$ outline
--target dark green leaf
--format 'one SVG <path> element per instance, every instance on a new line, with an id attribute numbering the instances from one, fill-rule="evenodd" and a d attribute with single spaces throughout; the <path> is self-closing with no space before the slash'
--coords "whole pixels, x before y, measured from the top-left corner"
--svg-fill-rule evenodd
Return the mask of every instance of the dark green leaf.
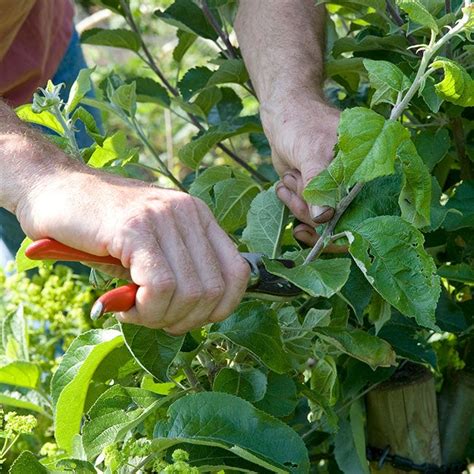
<path id="1" fill-rule="evenodd" d="M 143 369 L 160 381 L 165 381 L 169 380 L 168 372 L 169 368 L 181 349 L 184 340 L 184 336 L 172 336 L 159 329 L 152 329 L 142 326 L 130 324 L 122 324 L 121 327 L 125 343 L 133 356 Z"/>
<path id="2" fill-rule="evenodd" d="M 432 171 L 435 165 L 441 161 L 449 150 L 451 143 L 448 130 L 443 128 L 435 132 L 427 131 L 422 131 L 415 136 L 414 143 L 419 154 L 430 171 Z"/>
<path id="3" fill-rule="evenodd" d="M 452 281 L 456 281 L 467 284 L 474 285 L 474 268 L 466 263 L 460 263 L 462 264 L 442 265 L 438 270 L 438 274 L 442 277 Z"/>
<path id="4" fill-rule="evenodd" d="M 193 45 L 197 38 L 197 35 L 188 31 L 178 30 L 177 33 L 178 43 L 173 52 L 173 59 L 178 62 L 180 62 L 190 47 Z"/>
<path id="5" fill-rule="evenodd" d="M 408 14 L 410 20 L 420 25 L 428 27 L 436 33 L 438 33 L 439 29 L 437 23 L 435 19 L 431 14 L 425 7 L 421 1 L 417 0 L 397 0 L 396 2 L 399 7 Z"/>
<path id="6" fill-rule="evenodd" d="M 121 48 L 131 50 L 135 52 L 139 51 L 141 46 L 140 37 L 135 32 L 124 29 L 108 29 L 92 28 L 84 31 L 81 35 L 81 43 L 88 44 Z"/>
<path id="7" fill-rule="evenodd" d="M 217 34 L 210 24 L 207 21 L 201 9 L 191 0 L 175 0 L 175 2 L 164 11 L 156 11 L 155 15 L 167 23 L 189 33 L 193 33 L 204 38 L 213 40 L 217 39 Z"/>
<path id="8" fill-rule="evenodd" d="M 269 307 L 262 303 L 254 301 L 241 304 L 237 310 L 228 318 L 222 322 L 214 324 L 211 329 L 210 333 L 223 336 L 239 346 L 244 347 L 257 357 L 262 363 L 272 370 L 278 373 L 283 373 L 290 369 L 288 355 L 284 352 L 279 324 L 275 312 Z"/>
<path id="9" fill-rule="evenodd" d="M 211 76 L 214 72 L 207 68 L 203 66 L 199 66 L 188 70 L 178 84 L 179 91 L 185 100 L 189 100 L 198 92 L 206 87 Z"/>
<path id="10" fill-rule="evenodd" d="M 170 99 L 167 91 L 162 85 L 150 78 L 140 77 L 131 77 L 127 78 L 127 82 L 136 82 L 136 100 L 139 102 L 147 102 L 156 103 L 165 107 L 170 107 Z"/>
<path id="11" fill-rule="evenodd" d="M 446 208 L 455 210 L 460 212 L 451 212 L 447 214 L 443 226 L 446 230 L 451 231 L 467 227 L 474 227 L 474 180 L 466 180 L 456 187 L 453 195 L 446 204 Z"/>
<path id="12" fill-rule="evenodd" d="M 217 125 L 221 122 L 226 121 L 230 121 L 238 117 L 243 108 L 242 99 L 235 93 L 233 89 L 226 87 L 222 87 L 220 88 L 212 88 L 206 90 L 210 90 L 214 89 L 220 92 L 221 95 L 219 99 L 208 113 L 208 120 L 210 125 Z M 203 94 L 205 91 L 200 94 Z"/>
<path id="13" fill-rule="evenodd" d="M 15 460 L 9 470 L 9 474 L 48 474 L 48 470 L 40 463 L 34 454 L 30 451 L 25 450 Z"/>
<path id="14" fill-rule="evenodd" d="M 454 333 L 456 334 L 464 331 L 468 328 L 468 324 L 462 310 L 458 304 L 451 299 L 445 291 L 443 291 L 437 305 L 436 312 L 436 321 L 441 330 Z"/>
<path id="15" fill-rule="evenodd" d="M 250 403 L 232 395 L 213 392 L 204 392 L 186 396 L 172 404 L 168 410 L 168 422 L 158 424 L 155 430 L 155 438 L 165 446 L 183 442 L 212 445 L 227 449 L 242 457 L 274 472 L 307 473 L 309 469 L 308 453 L 301 438 L 287 425 L 271 416 L 253 407 Z"/>
<path id="16" fill-rule="evenodd" d="M 255 402 L 260 400 L 264 397 L 267 387 L 267 378 L 264 373 L 257 369 L 247 369 L 238 371 L 230 368 L 222 368 L 219 372 L 214 380 L 212 390 L 218 392 L 230 393 L 251 402 Z"/>
<path id="17" fill-rule="evenodd" d="M 373 287 L 393 306 L 405 315 L 415 318 L 419 325 L 434 328 L 434 313 L 440 292 L 440 279 L 436 273 L 436 267 L 432 259 L 423 248 L 424 239 L 422 234 L 403 219 L 393 216 L 381 216 L 367 220 L 358 227 L 351 238 L 350 252 L 357 264 Z"/>
<path id="18" fill-rule="evenodd" d="M 312 296 L 322 296 L 329 298 L 339 291 L 344 285 L 349 277 L 351 262 L 349 259 L 339 258 L 326 260 L 318 259 L 306 265 L 300 265 L 293 268 L 286 268 L 282 263 L 272 260 L 264 259 L 265 268 L 271 273 L 283 277 L 305 291 Z"/>
<path id="19" fill-rule="evenodd" d="M 381 51 L 386 50 L 391 51 L 402 52 L 406 54 L 407 42 L 405 38 L 399 35 L 395 35 L 383 37 L 368 35 L 364 35 L 360 40 L 349 36 L 344 37 L 336 40 L 332 50 L 334 57 L 339 57 L 342 53 L 349 52 Z"/>
<path id="20" fill-rule="evenodd" d="M 297 389 L 295 383 L 292 378 L 285 374 L 278 374 L 273 372 L 269 372 L 267 380 L 267 387 L 265 395 L 263 399 L 255 404 L 256 407 L 276 417 L 285 417 L 291 415 L 294 411 L 298 403 Z"/>

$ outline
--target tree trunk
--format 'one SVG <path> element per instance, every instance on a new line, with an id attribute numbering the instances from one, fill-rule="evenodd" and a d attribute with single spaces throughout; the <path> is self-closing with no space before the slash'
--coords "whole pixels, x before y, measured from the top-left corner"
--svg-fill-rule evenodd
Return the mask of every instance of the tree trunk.
<path id="1" fill-rule="evenodd" d="M 465 452 L 469 438 L 470 431 L 473 425 L 474 413 L 474 373 L 466 371 L 459 371 L 446 378 L 439 399 L 439 413 L 442 455 L 443 464 L 447 464 L 465 461 Z"/>
<path id="2" fill-rule="evenodd" d="M 420 365 L 408 363 L 387 381 L 372 391 L 367 396 L 367 412 L 368 444 L 373 447 L 383 449 L 390 445 L 389 453 L 411 459 L 414 463 L 421 464 L 427 462 L 441 466 L 441 458 L 436 395 L 433 377 L 427 369 Z M 373 472 L 392 473 L 401 473 L 406 472 L 394 468 L 387 463 L 380 472 L 376 467 L 377 463 L 372 463 L 371 468 Z"/>

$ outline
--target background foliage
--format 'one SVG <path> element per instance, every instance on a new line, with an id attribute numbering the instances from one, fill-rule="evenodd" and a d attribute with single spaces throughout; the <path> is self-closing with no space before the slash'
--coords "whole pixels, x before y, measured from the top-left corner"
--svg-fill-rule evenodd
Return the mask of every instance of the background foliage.
<path id="1" fill-rule="evenodd" d="M 93 326 L 87 315 L 96 293 L 84 277 L 61 265 L 35 267 L 19 253 L 16 264 L 20 273 L 3 275 L 0 295 L 1 333 L 0 402 L 21 415 L 35 414 L 38 426 L 29 418 L 6 417 L 3 434 L 8 451 L 1 453 L 13 474 L 35 465 L 36 472 L 232 472 L 366 472 L 363 396 L 409 361 L 425 365 L 435 374 L 440 391 L 458 371 L 473 371 L 473 182 L 474 137 L 472 116 L 474 82 L 470 75 L 474 50 L 468 40 L 473 28 L 473 10 L 459 1 L 328 1 L 328 57 L 326 67 L 328 100 L 343 110 L 335 161 L 307 187 L 306 196 L 312 203 L 336 205 L 338 219 L 319 229 L 324 237 L 313 252 L 317 258 L 309 263 L 308 254 L 292 237 L 293 219 L 275 196 L 269 146 L 258 118 L 258 104 L 237 47 L 231 28 L 237 5 L 231 0 L 156 2 L 101 1 L 100 6 L 111 8 L 110 29 L 86 29 L 81 40 L 96 69 L 82 72 L 66 104 L 61 103 L 52 84 L 17 112 L 24 120 L 43 124 L 58 134 L 53 139 L 74 157 L 103 170 L 168 186 L 173 184 L 205 201 L 240 249 L 296 259 L 298 266 L 291 270 L 266 259 L 268 271 L 289 279 L 307 293 L 289 302 L 262 301 L 249 296 L 227 320 L 180 337 L 133 325 L 118 325 L 112 317 Z M 80 151 L 71 136 L 77 120 L 82 120 L 95 144 Z M 346 256 L 319 253 L 330 240 L 349 246 Z M 105 120 L 105 135 L 97 126 L 84 105 L 100 108 Z M 93 281 L 101 287 L 115 283 L 94 272 Z M 471 433 L 465 456 L 474 457 L 474 437 Z M 96 84 L 96 98 L 85 97 L 92 84 Z M 99 2 L 84 3 L 92 11 Z"/>

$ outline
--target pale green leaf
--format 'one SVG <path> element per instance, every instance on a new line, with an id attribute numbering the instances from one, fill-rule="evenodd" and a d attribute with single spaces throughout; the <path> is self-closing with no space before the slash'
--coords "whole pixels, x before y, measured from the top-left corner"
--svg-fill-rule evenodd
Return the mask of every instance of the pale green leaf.
<path id="1" fill-rule="evenodd" d="M 463 107 L 470 107 L 474 106 L 474 80 L 464 68 L 456 62 L 443 58 L 435 60 L 430 66 L 432 69 L 443 69 L 444 73 L 444 77 L 443 80 L 435 85 L 436 91 L 440 97 L 447 101 Z"/>
<path id="2" fill-rule="evenodd" d="M 312 369 L 310 383 L 311 390 L 324 400 L 328 406 L 334 406 L 338 398 L 338 382 L 336 362 L 332 356 L 327 355 L 324 357 L 320 358 Z"/>
<path id="3" fill-rule="evenodd" d="M 32 108 L 32 104 L 27 104 L 19 107 L 15 109 L 16 114 L 21 120 L 29 123 L 33 123 L 47 128 L 62 136 L 64 135 L 64 128 L 57 119 L 51 112 L 47 111 L 43 111 L 39 113 L 33 112 Z"/>
<path id="4" fill-rule="evenodd" d="M 0 367 L 0 384 L 5 384 L 34 389 L 37 387 L 40 375 L 40 371 L 38 366 L 32 363 L 24 361 L 16 361 Z"/>
<path id="5" fill-rule="evenodd" d="M 228 450 L 273 472 L 282 473 L 306 473 L 310 470 L 307 450 L 302 440 L 288 425 L 257 409 L 248 402 L 229 394 L 212 392 L 204 392 L 186 396 L 172 404 L 168 410 L 168 421 L 158 424 L 155 430 L 155 438 L 167 442 L 168 446 L 184 442 L 217 446 Z"/>
<path id="6" fill-rule="evenodd" d="M 232 394 L 251 402 L 255 402 L 260 400 L 264 397 L 267 387 L 267 378 L 264 373 L 257 369 L 253 369 L 237 370 L 225 367 L 219 371 L 214 380 L 212 390 L 216 392 L 222 392 Z"/>
<path id="7" fill-rule="evenodd" d="M 276 258 L 280 252 L 281 239 L 288 221 L 288 212 L 286 207 L 276 194 L 275 185 L 267 190 L 260 192 L 254 199 L 251 204 L 247 217 L 247 226 L 242 235 L 242 240 L 247 246 L 250 252 L 262 253 L 272 258 Z"/>
<path id="8" fill-rule="evenodd" d="M 350 236 L 350 252 L 357 264 L 373 287 L 393 306 L 405 315 L 416 319 L 419 324 L 425 327 L 434 328 L 434 316 L 436 305 L 440 292 L 440 280 L 436 273 L 436 267 L 431 256 L 423 248 L 424 239 L 422 234 L 407 222 L 399 217 L 393 216 L 380 216 L 365 221 Z"/>
<path id="9" fill-rule="evenodd" d="M 48 474 L 49 471 L 41 464 L 37 458 L 31 451 L 25 450 L 17 457 L 11 466 L 9 470 L 9 474 Z"/>
<path id="10" fill-rule="evenodd" d="M 16 254 L 15 259 L 16 268 L 18 273 L 24 272 L 42 266 L 43 264 L 41 260 L 32 260 L 25 256 L 25 252 L 26 248 L 32 243 L 32 240 L 27 237 L 25 237 L 21 245 Z"/>
<path id="11" fill-rule="evenodd" d="M 18 388 L 13 389 L 12 387 L 4 386 L 0 388 L 0 404 L 3 405 L 35 412 L 49 416 L 45 407 L 45 399 L 40 396 L 36 391 L 30 389 Z"/>
<path id="12" fill-rule="evenodd" d="M 127 160 L 136 155 L 137 150 L 129 147 L 125 133 L 122 131 L 118 131 L 104 140 L 102 145 L 97 145 L 94 150 L 88 161 L 88 165 L 95 168 L 101 168 L 109 164 L 113 161 L 118 160 L 122 162 Z"/>
<path id="13" fill-rule="evenodd" d="M 129 388 L 115 385 L 100 396 L 88 412 L 87 420 L 83 427 L 83 445 L 89 459 L 93 459 L 100 454 L 105 447 L 122 440 L 126 434 L 132 430 L 162 404 L 168 400 L 153 393 L 139 388 Z"/>
<path id="14" fill-rule="evenodd" d="M 165 381 L 169 380 L 168 373 L 169 368 L 181 349 L 184 340 L 184 336 L 172 336 L 159 329 L 153 329 L 142 326 L 130 324 L 122 324 L 121 327 L 125 343 L 133 356 L 142 368 L 155 377 L 158 381 Z"/>
<path id="15" fill-rule="evenodd" d="M 426 8 L 420 0 L 397 0 L 396 2 L 398 7 L 400 7 L 403 11 L 407 13 L 411 21 L 427 27 L 434 31 L 437 34 L 439 30 L 436 20 Z"/>
<path id="16" fill-rule="evenodd" d="M 222 336 L 236 344 L 247 349 L 252 353 L 264 364 L 272 370 L 278 373 L 283 373 L 290 369 L 287 353 L 284 351 L 279 324 L 275 312 L 268 306 L 259 302 L 254 301 L 241 304 L 237 310 L 229 317 L 225 320 L 215 324 L 211 327 L 210 334 Z"/>
<path id="17" fill-rule="evenodd" d="M 81 43 L 95 45 L 113 47 L 127 49 L 136 52 L 140 51 L 141 43 L 140 38 L 138 34 L 130 30 L 124 29 L 110 29 L 92 28 L 84 31 L 81 35 Z"/>
<path id="18" fill-rule="evenodd" d="M 402 165 L 403 181 L 401 192 L 399 198 L 399 204 L 401 211 L 401 217 L 409 222 L 417 228 L 421 228 L 430 225 L 431 195 L 431 177 L 429 171 L 418 154 L 414 145 L 410 140 L 403 142 L 398 151 L 398 157 Z"/>
<path id="19" fill-rule="evenodd" d="M 136 112 L 136 104 L 137 100 L 136 91 L 136 82 L 131 83 L 122 85 L 115 90 L 112 94 L 110 99 L 113 104 L 117 106 L 124 111 L 130 116 L 133 117 Z"/>
<path id="20" fill-rule="evenodd" d="M 92 88 L 90 76 L 94 69 L 82 69 L 77 76 L 76 80 L 74 82 L 71 87 L 67 103 L 65 105 L 65 112 L 70 115 L 75 109 L 80 102 Z"/>
<path id="21" fill-rule="evenodd" d="M 378 367 L 387 367 L 395 364 L 395 353 L 390 345 L 382 339 L 359 329 L 350 329 L 326 327 L 328 328 L 317 328 L 316 332 L 323 341 L 333 346 L 344 353 L 367 364 L 374 369 Z"/>
<path id="22" fill-rule="evenodd" d="M 67 452 L 71 451 L 73 438 L 80 430 L 84 406 L 90 381 L 99 365 L 113 350 L 123 344 L 123 337 L 119 331 L 112 329 L 93 329 L 82 334 L 73 341 L 64 355 L 53 377 L 51 384 L 51 393 L 55 410 L 55 437 L 58 445 Z"/>
<path id="23" fill-rule="evenodd" d="M 345 284 L 349 276 L 351 264 L 350 259 L 340 258 L 326 260 L 318 259 L 313 261 L 306 265 L 300 265 L 293 268 L 286 268 L 282 263 L 272 260 L 264 259 L 265 268 L 271 273 L 277 275 L 286 279 L 312 296 L 322 296 L 329 298 L 339 291 Z"/>
<path id="24" fill-rule="evenodd" d="M 190 47 L 193 45 L 197 38 L 197 35 L 188 31 L 178 30 L 177 33 L 178 43 L 173 51 L 173 59 L 179 63 L 182 59 Z"/>
<path id="25" fill-rule="evenodd" d="M 12 312 L 2 319 L 1 324 L 2 350 L 3 354 L 2 354 L 6 361 L 29 361 L 28 342 L 28 334 L 26 322 L 24 315 L 23 306 L 20 305 L 16 311 Z"/>

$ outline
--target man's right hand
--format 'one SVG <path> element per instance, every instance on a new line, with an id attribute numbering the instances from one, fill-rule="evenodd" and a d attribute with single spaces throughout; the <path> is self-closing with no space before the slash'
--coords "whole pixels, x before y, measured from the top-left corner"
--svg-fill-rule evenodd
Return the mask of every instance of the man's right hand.
<path id="1" fill-rule="evenodd" d="M 49 237 L 75 248 L 97 255 L 111 255 L 120 259 L 131 280 L 139 286 L 136 298 L 136 306 L 129 311 L 118 315 L 118 320 L 153 328 L 163 328 L 171 334 L 180 334 L 208 323 L 225 319 L 239 303 L 246 289 L 249 277 L 249 266 L 239 254 L 231 240 L 219 226 L 205 203 L 182 192 L 155 187 L 139 181 L 119 177 L 85 167 L 75 165 L 70 169 L 64 167 L 48 177 L 46 182 L 39 177 L 19 202 L 16 210 L 17 216 L 26 234 L 34 240 Z"/>

